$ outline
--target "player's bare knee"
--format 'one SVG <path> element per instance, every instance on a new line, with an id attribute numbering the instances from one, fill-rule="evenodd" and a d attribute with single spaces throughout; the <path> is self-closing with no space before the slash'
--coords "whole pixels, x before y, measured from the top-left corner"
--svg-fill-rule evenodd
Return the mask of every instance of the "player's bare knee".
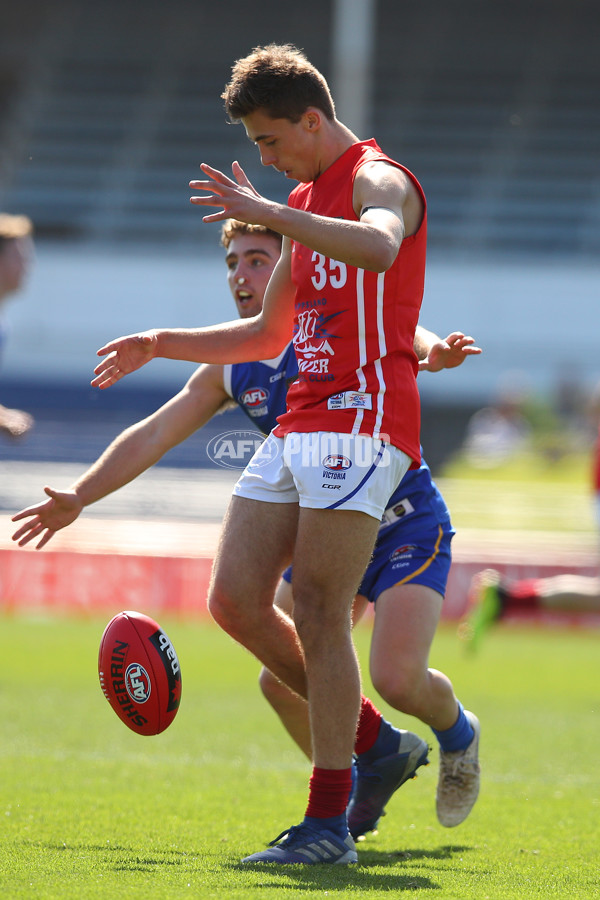
<path id="1" fill-rule="evenodd" d="M 241 610 L 241 606 L 227 592 L 213 588 L 209 595 L 207 603 L 209 613 L 217 624 L 224 630 L 233 637 L 237 639 L 240 634 L 244 631 L 244 617 Z"/>
<path id="2" fill-rule="evenodd" d="M 294 599 L 293 618 L 298 632 L 314 630 L 321 634 L 324 630 L 328 632 L 339 628 L 344 629 L 349 628 L 350 620 L 349 604 L 345 603 L 342 597 L 335 596 L 321 585 L 302 584 L 294 588 Z"/>
<path id="3" fill-rule="evenodd" d="M 296 708 L 298 699 L 296 695 L 268 669 L 263 667 L 259 676 L 259 685 L 264 697 L 276 713 L 281 716 L 285 714 L 289 709 L 293 710 Z"/>
<path id="4" fill-rule="evenodd" d="M 415 688 L 415 681 L 407 677 L 403 677 L 401 672 L 393 671 L 371 673 L 373 684 L 377 692 L 388 705 L 395 709 L 408 715 L 417 715 L 420 708 L 418 692 Z"/>
<path id="5" fill-rule="evenodd" d="M 276 706 L 277 698 L 282 692 L 283 685 L 281 683 L 272 673 L 269 669 L 263 667 L 260 672 L 259 677 L 259 686 L 263 695 L 272 706 Z"/>
<path id="6" fill-rule="evenodd" d="M 299 639 L 306 653 L 312 649 L 317 652 L 322 648 L 336 641 L 336 637 L 346 633 L 350 634 L 350 622 L 344 623 L 339 616 L 329 616 L 326 612 L 321 614 L 318 610 L 307 608 L 306 609 L 295 607 L 294 612 L 294 622 Z"/>

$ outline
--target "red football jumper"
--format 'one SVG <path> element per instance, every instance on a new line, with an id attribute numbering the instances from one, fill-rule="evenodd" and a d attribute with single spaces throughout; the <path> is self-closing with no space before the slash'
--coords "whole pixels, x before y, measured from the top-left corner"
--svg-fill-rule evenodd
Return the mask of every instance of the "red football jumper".
<path id="1" fill-rule="evenodd" d="M 368 435 L 385 440 L 406 453 L 416 464 L 420 463 L 420 404 L 416 381 L 418 366 L 412 345 L 423 295 L 426 251 L 426 210 L 417 233 L 404 239 L 395 262 L 385 273 L 375 273 L 336 261 L 293 241 L 291 271 L 296 290 L 293 340 L 299 368 L 299 379 L 291 386 L 287 396 L 288 411 L 279 417 L 273 434 L 280 437 L 291 432 L 327 431 Z M 354 144 L 313 182 L 300 184 L 290 193 L 289 206 L 332 218 L 358 221 L 352 205 L 354 178 L 364 164 L 381 160 L 402 169 L 412 180 L 426 206 L 424 192 L 413 174 L 384 154 L 373 139 Z"/>

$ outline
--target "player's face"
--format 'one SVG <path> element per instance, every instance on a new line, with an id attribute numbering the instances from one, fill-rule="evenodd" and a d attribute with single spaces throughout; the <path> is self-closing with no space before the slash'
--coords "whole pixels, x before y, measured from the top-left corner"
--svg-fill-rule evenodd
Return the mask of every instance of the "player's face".
<path id="1" fill-rule="evenodd" d="M 21 287 L 28 272 L 33 256 L 33 243 L 30 237 L 22 237 L 6 241 L 3 246 L 0 258 L 0 295 L 16 292 Z"/>
<path id="2" fill-rule="evenodd" d="M 314 112 L 308 110 L 297 124 L 287 119 L 274 119 L 261 110 L 257 110 L 242 119 L 248 138 L 258 147 L 263 165 L 273 167 L 288 178 L 303 182 L 313 181 L 319 173 L 318 161 L 315 157 L 314 126 L 315 122 Z"/>
<path id="3" fill-rule="evenodd" d="M 246 318 L 258 315 L 262 309 L 264 294 L 273 269 L 280 255 L 280 242 L 270 235 L 250 233 L 237 235 L 230 243 L 225 258 L 228 271 L 228 284 L 235 301 L 240 317 Z"/>

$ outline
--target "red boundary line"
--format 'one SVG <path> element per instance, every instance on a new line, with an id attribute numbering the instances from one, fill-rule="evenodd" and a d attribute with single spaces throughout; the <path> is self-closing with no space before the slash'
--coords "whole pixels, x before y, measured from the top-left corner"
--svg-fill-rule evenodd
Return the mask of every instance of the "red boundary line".
<path id="1" fill-rule="evenodd" d="M 112 614 L 124 609 L 137 609 L 156 616 L 165 614 L 193 618 L 209 617 L 206 604 L 212 565 L 212 557 L 157 556 L 69 551 L 36 551 L 16 549 L 0 549 L 0 610 L 6 613 L 55 613 L 89 615 Z M 494 567 L 511 579 L 536 578 L 560 574 L 598 575 L 594 565 L 560 565 L 535 562 L 511 564 L 494 560 L 491 553 L 489 561 L 457 559 L 452 565 L 442 617 L 448 620 L 459 620 L 466 609 L 471 578 L 483 568 Z M 600 624 L 600 615 L 577 615 L 562 613 L 544 613 L 543 619 L 552 624 L 570 623 Z M 519 617 L 519 621 L 532 621 L 530 617 Z M 536 613 L 534 620 L 539 621 L 541 616 Z"/>

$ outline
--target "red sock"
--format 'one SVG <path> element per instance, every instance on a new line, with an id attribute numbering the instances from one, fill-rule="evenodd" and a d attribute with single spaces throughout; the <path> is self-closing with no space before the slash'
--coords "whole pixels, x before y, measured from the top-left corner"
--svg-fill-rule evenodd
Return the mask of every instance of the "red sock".
<path id="1" fill-rule="evenodd" d="M 361 705 L 357 728 L 355 747 L 355 753 L 358 755 L 367 751 L 374 745 L 378 735 L 382 719 L 381 713 L 377 710 L 369 699 L 361 694 Z"/>
<path id="2" fill-rule="evenodd" d="M 539 598 L 539 588 L 538 579 L 522 579 L 510 586 L 508 594 L 510 600 L 520 606 L 524 606 L 533 607 L 537 606 Z"/>
<path id="3" fill-rule="evenodd" d="M 330 818 L 341 815 L 345 812 L 352 786 L 352 768 L 338 770 L 314 767 L 310 782 L 309 798 L 305 816 L 319 818 Z"/>

